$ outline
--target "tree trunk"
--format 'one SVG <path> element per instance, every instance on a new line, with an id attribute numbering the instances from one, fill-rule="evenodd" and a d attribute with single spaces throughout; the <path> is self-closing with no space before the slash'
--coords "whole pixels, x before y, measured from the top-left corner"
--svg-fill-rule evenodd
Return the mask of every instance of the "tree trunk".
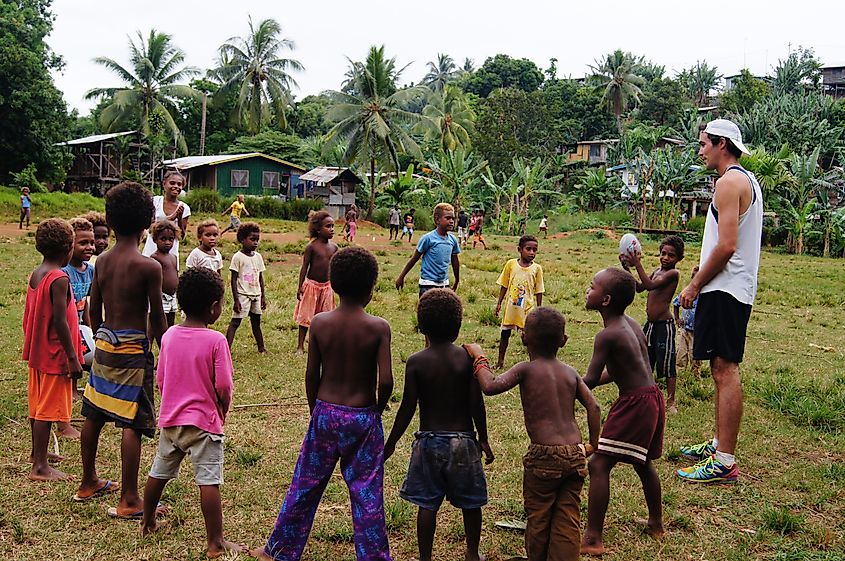
<path id="1" fill-rule="evenodd" d="M 376 192 L 375 160 L 374 158 L 370 158 L 370 176 L 371 186 L 368 204 L 368 209 L 366 217 L 367 220 L 372 220 L 373 215 L 374 211 Z"/>
<path id="2" fill-rule="evenodd" d="M 823 257 L 828 258 L 830 255 L 830 239 L 831 227 L 826 227 L 824 235 L 824 240 Z"/>

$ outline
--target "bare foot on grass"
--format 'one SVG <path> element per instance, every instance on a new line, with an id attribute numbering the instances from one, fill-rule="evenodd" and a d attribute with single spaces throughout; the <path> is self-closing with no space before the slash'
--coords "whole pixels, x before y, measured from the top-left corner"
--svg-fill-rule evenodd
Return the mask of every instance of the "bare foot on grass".
<path id="1" fill-rule="evenodd" d="M 657 540 L 661 539 L 665 536 L 665 531 L 662 524 L 653 524 L 644 519 L 637 519 L 635 522 L 636 526 L 644 533 Z"/>
<path id="2" fill-rule="evenodd" d="M 142 536 L 146 536 L 150 535 L 159 531 L 168 525 L 170 521 L 164 520 L 156 520 L 152 526 L 141 525 L 141 532 Z"/>
<path id="3" fill-rule="evenodd" d="M 44 468 L 38 470 L 34 465 L 28 475 L 28 479 L 35 481 L 65 481 L 73 479 L 72 475 L 67 474 L 48 465 Z"/>
<path id="4" fill-rule="evenodd" d="M 600 538 L 592 538 L 585 535 L 582 539 L 580 550 L 581 555 L 602 556 L 606 551 Z"/>
<path id="5" fill-rule="evenodd" d="M 81 433 L 69 423 L 61 422 L 57 422 L 57 432 L 59 436 L 70 439 L 80 439 Z"/>
<path id="6" fill-rule="evenodd" d="M 299 347 L 296 351 L 296 356 L 303 356 L 305 352 L 304 349 L 300 348 Z"/>
<path id="7" fill-rule="evenodd" d="M 677 414 L 678 413 L 678 409 L 676 405 L 675 404 L 671 404 L 668 408 L 668 412 L 673 415 Z"/>
<path id="8" fill-rule="evenodd" d="M 264 546 L 248 550 L 248 554 L 249 556 L 262 561 L 273 561 L 272 557 L 266 554 Z"/>
<path id="9" fill-rule="evenodd" d="M 215 546 L 210 546 L 207 551 L 207 557 L 210 559 L 218 558 L 224 555 L 228 552 L 235 552 L 238 554 L 244 553 L 246 548 L 238 544 L 225 540 L 220 544 L 215 544 Z"/>
<path id="10" fill-rule="evenodd" d="M 61 455 L 49 452 L 48 451 L 47 457 L 47 461 L 54 464 L 59 463 L 65 460 L 65 457 Z M 28 460 L 30 464 L 34 461 L 31 455 Z"/>

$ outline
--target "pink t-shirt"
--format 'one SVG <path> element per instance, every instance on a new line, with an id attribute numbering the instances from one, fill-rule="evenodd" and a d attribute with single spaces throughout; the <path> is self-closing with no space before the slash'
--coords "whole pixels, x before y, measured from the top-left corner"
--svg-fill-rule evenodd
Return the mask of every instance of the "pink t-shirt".
<path id="1" fill-rule="evenodd" d="M 233 386 L 233 367 L 230 353 L 225 337 L 219 332 L 205 328 L 188 328 L 177 325 L 164 332 L 156 377 L 157 384 L 161 392 L 161 402 L 158 426 L 162 428 L 187 425 L 194 426 L 213 434 L 223 434 L 223 424 L 231 403 Z"/>

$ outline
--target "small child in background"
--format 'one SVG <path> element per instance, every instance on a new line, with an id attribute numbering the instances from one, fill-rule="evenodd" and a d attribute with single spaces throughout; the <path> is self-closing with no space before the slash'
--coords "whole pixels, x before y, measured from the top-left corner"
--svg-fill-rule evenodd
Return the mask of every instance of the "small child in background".
<path id="1" fill-rule="evenodd" d="M 94 237 L 94 253 L 89 261 L 91 265 L 95 265 L 97 257 L 107 249 L 110 241 L 111 230 L 106 220 L 104 213 L 95 211 L 91 211 L 81 216 L 92 224 Z"/>
<path id="2" fill-rule="evenodd" d="M 219 227 L 217 221 L 212 219 L 208 219 L 201 222 L 197 225 L 197 235 L 199 247 L 193 249 L 186 260 L 186 267 L 202 267 L 210 269 L 220 274 L 223 266 L 223 259 L 221 254 L 216 248 L 219 235 Z"/>
<path id="3" fill-rule="evenodd" d="M 242 213 L 249 217 L 250 215 L 244 203 L 245 199 L 244 195 L 240 194 L 236 199 L 222 214 L 223 217 L 229 214 L 230 220 L 230 224 L 219 234 L 221 236 L 230 230 L 237 231 L 241 224 L 240 217 Z"/>
<path id="4" fill-rule="evenodd" d="M 31 208 L 32 201 L 31 203 L 30 191 L 28 187 L 23 187 L 21 191 L 20 200 L 21 204 L 20 211 L 19 229 L 23 229 L 23 223 L 26 219 L 26 227 L 28 230 L 30 226 Z"/>
<path id="5" fill-rule="evenodd" d="M 620 261 L 627 271 L 631 265 L 637 270 L 640 281 L 636 286 L 636 292 L 649 291 L 646 307 L 647 320 L 643 327 L 647 340 L 650 365 L 657 378 L 666 378 L 667 394 L 666 405 L 670 413 L 678 413 L 675 403 L 676 383 L 677 379 L 675 342 L 676 334 L 675 324 L 670 308 L 679 280 L 680 275 L 675 266 L 684 256 L 684 242 L 678 235 L 669 235 L 662 240 L 659 247 L 660 255 L 660 267 L 648 275 L 641 262 L 639 253 L 634 252 L 620 256 Z"/>
<path id="6" fill-rule="evenodd" d="M 487 248 L 485 240 L 483 236 L 483 231 L 484 211 L 480 209 L 477 212 L 475 225 L 474 232 L 473 249 L 475 249 L 477 243 L 481 243 L 485 251 Z"/>
<path id="7" fill-rule="evenodd" d="M 229 348 L 222 334 L 209 328 L 221 315 L 224 298 L 224 287 L 221 277 L 204 268 L 188 268 L 179 279 L 178 302 L 187 317 L 184 322 L 168 330 L 163 336 L 156 377 L 161 394 L 159 426 L 160 434 L 157 452 L 145 488 L 142 534 L 147 535 L 161 528 L 156 519 L 158 504 L 167 482 L 178 476 L 180 465 L 186 455 L 190 456 L 196 482 L 200 490 L 200 498 L 207 536 L 207 558 L 216 558 L 227 552 L 243 552 L 241 547 L 224 539 L 220 487 L 223 483 L 224 423 L 232 401 L 233 369 Z"/>
<path id="8" fill-rule="evenodd" d="M 495 312 L 497 318 L 501 310 L 502 303 L 507 295 L 504 314 L 502 318 L 498 360 L 494 368 L 499 370 L 503 367 L 511 333 L 515 329 L 524 330 L 526 317 L 535 307 L 541 307 L 544 290 L 543 272 L 541 266 L 534 262 L 538 249 L 538 240 L 532 235 L 524 235 L 519 239 L 518 246 L 519 258 L 507 261 L 497 281 L 500 290 Z"/>
<path id="9" fill-rule="evenodd" d="M 679 296 L 676 296 L 673 301 L 673 315 L 678 329 L 677 346 L 677 367 L 684 368 L 690 367 L 694 375 L 699 379 L 701 375 L 700 373 L 701 361 L 692 359 L 692 353 L 694 337 L 694 327 L 695 313 L 698 300 L 698 296 L 693 302 L 691 309 L 681 311 Z M 697 274 L 700 267 L 696 266 L 692 268 L 691 279 Z"/>
<path id="10" fill-rule="evenodd" d="M 330 284 L 340 297 L 340 305 L 334 310 L 315 316 L 312 325 L 305 381 L 311 418 L 290 484 L 273 531 L 264 547 L 250 551 L 250 555 L 262 560 L 299 561 L 306 544 L 320 500 L 339 459 L 351 501 L 356 556 L 359 560 L 386 561 L 391 560 L 385 520 L 383 494 L 384 464 L 384 439 L 381 416 L 392 393 L 393 383 L 390 346 L 391 332 L 388 322 L 381 318 L 367 314 L 364 308 L 370 302 L 378 275 L 378 265 L 374 256 L 363 247 L 350 247 L 340 250 L 331 258 Z"/>
<path id="11" fill-rule="evenodd" d="M 458 216 L 457 221 L 457 236 L 462 248 L 465 249 L 468 237 L 468 230 L 469 218 L 464 209 L 461 209 Z"/>
<path id="12" fill-rule="evenodd" d="M 263 334 L 261 328 L 261 315 L 266 306 L 265 289 L 263 273 L 266 269 L 262 256 L 256 250 L 260 241 L 260 229 L 258 224 L 254 222 L 246 222 L 241 224 L 236 233 L 237 241 L 241 243 L 241 249 L 233 255 L 230 265 L 231 279 L 231 286 L 233 298 L 233 315 L 227 330 L 226 337 L 230 350 L 232 345 L 236 332 L 243 318 L 249 316 L 252 330 L 260 354 L 266 352 Z"/>
<path id="13" fill-rule="evenodd" d="M 463 345 L 474 362 L 474 370 L 481 388 L 486 395 L 496 395 L 519 385 L 525 425 L 530 441 L 529 448 L 523 459 L 523 495 L 527 521 L 525 533 L 525 544 L 528 559 L 532 561 L 559 560 L 578 561 L 580 546 L 580 495 L 586 473 L 586 457 L 592 454 L 598 443 L 600 424 L 600 409 L 594 397 L 576 371 L 570 366 L 557 359 L 557 352 L 566 344 L 565 319 L 557 310 L 548 307 L 534 309 L 526 318 L 523 340 L 531 361 L 519 363 L 498 377 L 494 376 L 480 346 L 476 344 Z M 590 442 L 584 446 L 579 426 L 575 419 L 574 404 L 576 400 L 586 408 Z"/>
<path id="14" fill-rule="evenodd" d="M 445 497 L 454 507 L 462 509 L 467 548 L 464 557 L 466 561 L 477 561 L 483 557 L 478 553 L 482 523 L 481 507 L 488 503 L 487 486 L 480 454 L 485 454 L 487 465 L 495 459 L 488 442 L 486 412 L 479 385 L 473 378 L 472 362 L 465 351 L 453 343 L 458 336 L 462 321 L 462 306 L 458 297 L 449 289 L 435 289 L 427 292 L 420 298 L 417 310 L 419 329 L 430 341 L 429 347 L 407 359 L 403 397 L 390 435 L 385 445 L 385 461 L 393 454 L 396 445 L 412 420 L 419 401 L 420 424 L 415 436 L 408 472 L 400 492 L 402 498 L 418 506 L 417 532 L 420 561 L 431 561 L 437 513 Z"/>
<path id="15" fill-rule="evenodd" d="M 311 241 L 305 248 L 297 292 L 297 302 L 294 313 L 294 320 L 299 327 L 296 355 L 303 355 L 306 336 L 314 316 L 319 313 L 333 310 L 335 306 L 334 293 L 329 281 L 329 262 L 338 249 L 337 245 L 332 241 L 334 234 L 334 220 L 327 211 L 322 210 L 310 214 L 308 228 Z"/>
<path id="16" fill-rule="evenodd" d="M 398 290 L 404 286 L 404 278 L 417 262 L 422 259 L 419 281 L 419 295 L 421 296 L 428 290 L 435 288 L 444 288 L 449 286 L 448 268 L 451 262 L 455 280 L 451 290 L 456 291 L 459 283 L 460 275 L 460 266 L 459 255 L 461 250 L 456 238 L 449 233 L 454 229 L 455 216 L 454 209 L 450 203 L 440 203 L 435 206 L 433 213 L 435 228 L 421 237 L 413 254 L 396 280 L 395 285 Z"/>
<path id="17" fill-rule="evenodd" d="M 589 389 L 612 382 L 619 388 L 619 396 L 610 408 L 598 442 L 598 447 L 589 464 L 590 483 L 587 527 L 582 540 L 581 554 L 600 555 L 605 551 L 602 539 L 603 528 L 610 495 L 610 472 L 619 461 L 630 463 L 641 481 L 648 509 L 648 520 L 641 523 L 646 533 L 658 539 L 664 532 L 662 520 L 661 483 L 653 462 L 662 455 L 665 420 L 665 406 L 662 393 L 653 378 L 645 334 L 636 321 L 624 313 L 634 299 L 637 283 L 629 272 L 616 268 L 608 268 L 597 273 L 592 280 L 586 298 L 585 308 L 601 313 L 604 327 L 595 337 L 593 354 L 584 381 Z"/>
<path id="18" fill-rule="evenodd" d="M 73 378 L 81 376 L 82 346 L 79 332 L 77 311 L 67 274 L 61 269 L 68 263 L 74 243 L 74 233 L 69 223 L 62 219 L 52 218 L 41 222 L 37 228 L 35 239 L 36 250 L 43 255 L 42 263 L 29 275 L 23 322 L 24 337 L 22 359 L 28 361 L 29 372 L 28 389 L 28 413 L 32 435 L 31 469 L 28 478 L 39 481 L 66 480 L 71 476 L 50 466 L 48 460 L 61 461 L 62 457 L 48 454 L 52 422 L 69 424 L 71 417 Z"/>
<path id="19" fill-rule="evenodd" d="M 547 238 L 548 224 L 548 216 L 544 215 L 540 222 L 539 227 L 539 231 L 543 234 L 543 238 L 546 239 Z"/>
<path id="20" fill-rule="evenodd" d="M 414 217 L 416 210 L 412 208 L 405 214 L 403 218 L 403 229 L 401 237 L 400 235 L 400 240 L 404 239 L 404 237 L 407 233 L 409 243 L 412 243 L 412 237 L 414 230 Z"/>
<path id="21" fill-rule="evenodd" d="M 159 263 L 162 269 L 162 291 L 161 298 L 168 328 L 173 326 L 175 322 L 175 316 L 178 309 L 176 293 L 179 279 L 177 257 L 170 252 L 178 234 L 178 227 L 176 223 L 167 219 L 156 221 L 151 227 L 149 233 L 156 246 L 156 251 L 149 256 Z"/>

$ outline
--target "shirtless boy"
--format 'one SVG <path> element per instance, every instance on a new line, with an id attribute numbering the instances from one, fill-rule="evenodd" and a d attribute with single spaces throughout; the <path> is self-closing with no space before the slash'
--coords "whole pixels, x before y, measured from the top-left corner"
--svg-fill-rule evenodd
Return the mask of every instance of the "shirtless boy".
<path id="1" fill-rule="evenodd" d="M 391 334 L 389 324 L 384 319 L 367 314 L 364 308 L 371 300 L 378 274 L 378 262 L 369 251 L 358 246 L 339 250 L 331 259 L 330 280 L 333 289 L 340 297 L 340 305 L 332 311 L 316 315 L 312 324 L 305 381 L 311 419 L 289 488 L 273 531 L 264 547 L 252 550 L 250 554 L 259 559 L 298 560 L 302 556 L 319 502 L 339 459 L 351 499 L 356 557 L 361 561 L 390 561 L 383 504 L 384 438 L 381 417 L 391 395 L 393 386 L 390 346 Z"/>
<path id="2" fill-rule="evenodd" d="M 527 556 L 530 561 L 573 561 L 579 558 L 580 524 L 580 494 L 586 473 L 586 459 L 597 447 L 600 424 L 600 411 L 596 400 L 576 371 L 556 358 L 557 353 L 566 343 L 565 318 L 553 308 L 541 307 L 533 310 L 527 317 L 522 337 L 531 361 L 519 363 L 498 377 L 493 374 L 479 344 L 464 345 L 474 362 L 474 369 L 483 392 L 487 395 L 499 394 L 519 385 L 525 425 L 531 442 L 524 458 L 523 491 L 525 509 L 528 517 L 525 538 Z M 583 446 L 581 432 L 575 420 L 574 403 L 577 399 L 587 410 L 589 443 Z"/>
<path id="3" fill-rule="evenodd" d="M 95 336 L 96 344 L 93 366 L 84 392 L 82 413 L 85 418 L 81 439 L 83 474 L 80 486 L 73 500 L 85 501 L 117 489 L 112 481 L 98 479 L 96 467 L 96 456 L 101 430 L 106 422 L 114 422 L 122 431 L 121 454 L 122 471 L 120 500 L 117 507 L 108 509 L 110 517 L 140 519 L 143 514 L 143 503 L 137 485 L 142 435 L 153 437 L 155 432 L 154 385 L 153 361 L 146 330 L 149 309 L 150 334 L 159 344 L 166 325 L 162 304 L 162 269 L 158 262 L 143 256 L 138 249 L 141 236 L 149 226 L 154 210 L 151 193 L 140 184 L 125 182 L 110 189 L 106 195 L 106 218 L 116 237 L 115 246 L 98 259 L 91 291 L 91 325 L 100 326 Z M 103 323 L 103 313 L 108 323 Z"/>
<path id="4" fill-rule="evenodd" d="M 482 451 L 488 464 L 495 459 L 488 442 L 486 412 L 478 383 L 473 378 L 472 361 L 464 350 L 452 343 L 458 336 L 462 321 L 462 304 L 453 291 L 446 289 L 432 289 L 420 298 L 417 315 L 420 331 L 428 337 L 430 346 L 407 359 L 403 397 L 390 435 L 385 445 L 385 460 L 393 454 L 396 445 L 412 420 L 419 401 L 420 423 L 413 448 L 407 475 L 400 491 L 402 498 L 418 506 L 417 532 L 420 561 L 431 561 L 437 513 L 445 497 L 455 507 L 462 509 L 467 547 L 465 561 L 478 561 L 484 558 L 479 552 L 482 516 L 481 509 L 487 502 L 487 486 L 481 462 Z"/>
<path id="5" fill-rule="evenodd" d="M 667 407 L 670 413 L 677 413 L 675 402 L 676 380 L 676 328 L 671 309 L 671 305 L 679 280 L 679 273 L 675 266 L 684 257 L 684 242 L 679 236 L 671 235 L 662 240 L 660 246 L 660 267 L 654 270 L 651 275 L 647 274 L 641 262 L 639 254 L 633 252 L 626 255 L 620 255 L 620 260 L 627 271 L 631 265 L 635 268 L 640 279 L 636 287 L 637 292 L 648 290 L 646 310 L 647 322 L 642 326 L 647 340 L 650 367 L 655 373 L 657 378 L 666 378 L 667 392 Z"/>
<path id="6" fill-rule="evenodd" d="M 625 314 L 625 309 L 633 302 L 637 283 L 630 273 L 617 268 L 608 268 L 597 273 L 592 280 L 586 298 L 586 309 L 599 311 L 605 327 L 595 337 L 593 355 L 583 382 L 590 388 L 613 382 L 619 388 L 619 396 L 610 409 L 600 436 L 597 449 L 589 464 L 590 481 L 587 527 L 582 540 L 581 553 L 599 556 L 605 551 L 602 540 L 603 525 L 609 500 L 610 487 L 609 476 L 611 470 L 619 461 L 630 463 L 641 480 L 649 514 L 648 521 L 641 524 L 652 537 L 661 537 L 663 533 L 660 479 L 651 461 L 661 457 L 665 422 L 665 407 L 662 393 L 654 381 L 649 364 L 648 349 L 644 333 L 635 320 Z"/>
<path id="7" fill-rule="evenodd" d="M 162 289 L 161 300 L 167 323 L 168 328 L 174 325 L 176 312 L 178 308 L 176 296 L 176 292 L 178 285 L 178 261 L 176 256 L 170 253 L 176 239 L 178 226 L 170 220 L 164 219 L 154 223 L 151 227 L 150 232 L 157 249 L 149 256 L 161 265 L 162 275 Z"/>

